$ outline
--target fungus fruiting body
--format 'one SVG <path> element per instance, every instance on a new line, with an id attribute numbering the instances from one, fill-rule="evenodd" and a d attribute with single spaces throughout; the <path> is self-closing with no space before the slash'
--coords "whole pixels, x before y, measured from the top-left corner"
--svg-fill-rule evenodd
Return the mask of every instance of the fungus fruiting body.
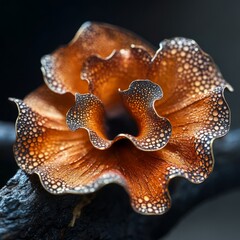
<path id="1" fill-rule="evenodd" d="M 28 173 L 37 173 L 45 189 L 53 194 L 72 193 L 90 193 L 109 183 L 121 184 L 129 194 L 133 208 L 138 212 L 144 214 L 162 214 L 170 208 L 170 199 L 168 191 L 168 184 L 170 179 L 177 176 L 182 176 L 194 183 L 200 183 L 206 179 L 213 169 L 214 161 L 212 150 L 212 143 L 215 138 L 222 137 L 230 130 L 230 111 L 223 94 L 225 88 L 232 90 L 231 86 L 225 81 L 211 58 L 192 40 L 184 38 L 175 38 L 161 42 L 157 51 L 138 37 L 127 31 L 107 24 L 85 23 L 69 44 L 42 58 L 42 68 L 45 84 L 28 95 L 24 100 L 12 99 L 18 106 L 19 114 L 16 124 L 17 138 L 14 147 L 15 158 L 19 166 Z"/>

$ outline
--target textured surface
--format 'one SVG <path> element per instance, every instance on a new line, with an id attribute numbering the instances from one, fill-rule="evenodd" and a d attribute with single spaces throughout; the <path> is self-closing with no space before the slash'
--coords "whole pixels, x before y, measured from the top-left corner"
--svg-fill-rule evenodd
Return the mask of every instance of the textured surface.
<path id="1" fill-rule="evenodd" d="M 162 98 L 162 92 L 160 87 L 148 80 L 137 80 L 132 82 L 128 89 L 119 93 L 122 98 L 122 101 L 129 113 L 137 123 L 139 134 L 135 136 L 126 133 L 124 128 L 121 133 L 115 136 L 113 140 L 109 139 L 106 134 L 106 125 L 105 125 L 107 113 L 105 111 L 105 106 L 102 101 L 92 94 L 76 94 L 76 104 L 71 108 L 67 114 L 66 119 L 69 128 L 74 131 L 80 128 L 86 129 L 88 131 L 90 140 L 94 147 L 98 149 L 104 150 L 111 147 L 116 141 L 123 139 L 128 139 L 139 149 L 145 151 L 154 151 L 159 150 L 167 144 L 171 135 L 171 125 L 167 119 L 159 116 L 154 109 L 154 102 Z M 119 109 L 115 109 L 116 113 Z"/>
<path id="2" fill-rule="evenodd" d="M 216 158 L 217 160 L 215 170 L 210 177 L 204 184 L 195 186 L 184 180 L 176 179 L 171 185 L 173 205 L 168 214 L 161 216 L 143 216 L 136 213 L 129 207 L 129 200 L 127 196 L 121 188 L 116 186 L 108 186 L 97 193 L 95 197 L 89 195 L 89 201 L 84 200 L 81 196 L 72 195 L 60 196 L 55 196 L 44 191 L 39 183 L 38 179 L 33 176 L 30 178 L 20 170 L 17 173 L 0 192 L 0 238 L 4 240 L 17 239 L 63 239 L 67 240 L 88 239 L 98 239 L 111 240 L 126 239 L 155 240 L 165 235 L 179 220 L 186 213 L 200 202 L 240 186 L 239 176 L 240 172 L 239 160 L 240 156 L 240 130 L 231 131 L 224 139 L 216 141 L 215 148 Z M 69 223 L 72 221 L 74 209 L 78 206 L 85 206 L 81 208 L 81 215 L 76 221 L 74 227 L 69 227 Z M 89 202 L 87 206 L 85 202 Z"/>
<path id="3" fill-rule="evenodd" d="M 41 61 L 44 80 L 51 90 L 58 93 L 72 92 L 74 94 L 77 92 L 85 92 L 87 89 L 87 85 L 83 82 L 80 81 L 80 73 L 83 62 L 88 56 L 97 54 L 102 57 L 106 57 L 111 54 L 113 50 L 118 50 L 122 48 L 129 48 L 131 44 L 144 45 L 150 52 L 154 52 L 149 45 L 145 43 L 134 34 L 120 28 L 111 26 L 112 25 L 86 22 L 79 30 L 72 41 L 68 45 L 57 50 L 53 54 L 44 56 Z"/>
<path id="4" fill-rule="evenodd" d="M 132 81 L 142 79 L 142 80 L 147 79 L 152 80 L 146 76 L 149 69 L 149 65 L 151 61 L 151 57 L 150 53 L 143 49 L 144 45 L 140 47 L 137 47 L 132 44 L 128 49 L 115 50 L 111 55 L 106 58 L 103 58 L 99 56 L 91 56 L 84 62 L 82 70 L 82 79 L 83 79 L 89 82 L 89 89 L 91 93 L 97 96 L 101 100 L 108 111 L 114 111 L 114 108 L 118 107 L 119 103 L 121 99 L 118 93 L 118 89 L 124 90 L 128 88 Z"/>
<path id="5" fill-rule="evenodd" d="M 44 187 L 50 192 L 55 194 L 64 193 L 90 193 L 109 183 L 117 183 L 124 187 L 131 197 L 131 204 L 135 210 L 144 214 L 164 214 L 170 207 L 171 203 L 168 188 L 169 180 L 180 175 L 195 183 L 202 183 L 213 170 L 214 161 L 211 147 L 214 139 L 223 136 L 228 132 L 230 125 L 230 111 L 224 98 L 224 89 L 230 86 L 222 77 L 217 67 L 208 55 L 202 51 L 193 40 L 182 38 L 175 38 L 161 42 L 159 49 L 153 58 L 142 48 L 131 46 L 127 49 L 116 50 L 113 54 L 105 59 L 98 56 L 90 57 L 84 66 L 82 74 L 90 86 L 90 94 L 76 94 L 76 105 L 73 104 L 72 93 L 64 94 L 57 94 L 44 87 L 38 89 L 23 100 L 13 100 L 17 103 L 19 110 L 19 116 L 17 122 L 17 141 L 14 147 L 14 152 L 18 165 L 28 173 L 37 173 Z M 116 115 L 121 117 L 122 101 L 128 113 L 136 122 L 139 132 L 135 135 L 129 134 L 123 127 L 113 141 L 107 139 L 105 115 Z M 113 105 L 109 104 L 117 90 L 117 86 L 121 88 L 131 82 L 129 89 L 120 91 L 119 97 L 113 99 Z M 96 32 L 92 29 L 92 25 L 86 25 L 94 31 L 86 32 L 93 37 Z M 103 25 L 94 24 L 94 28 L 103 30 Z M 67 85 L 76 86 L 73 78 Z M 78 37 L 87 38 L 83 30 Z M 66 122 L 66 112 L 72 106 L 67 117 L 68 129 Z M 113 35 L 118 28 L 112 27 Z M 81 53 L 87 58 L 88 52 Z M 89 133 L 91 141 L 89 140 L 86 128 Z M 105 42 L 98 43 L 105 46 Z M 72 52 L 68 48 L 67 53 Z"/>

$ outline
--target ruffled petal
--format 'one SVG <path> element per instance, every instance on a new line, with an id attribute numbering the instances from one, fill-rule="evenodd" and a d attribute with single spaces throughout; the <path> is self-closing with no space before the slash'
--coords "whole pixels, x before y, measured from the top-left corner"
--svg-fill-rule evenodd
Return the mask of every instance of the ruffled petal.
<path id="1" fill-rule="evenodd" d="M 81 143 L 85 137 L 80 137 L 79 133 L 74 133 L 70 131 L 65 130 L 63 123 L 54 121 L 46 117 L 43 117 L 36 112 L 35 112 L 27 105 L 23 101 L 16 99 L 12 99 L 17 105 L 19 110 L 19 114 L 16 125 L 17 135 L 16 142 L 14 146 L 14 152 L 16 160 L 19 166 L 23 169 L 29 173 L 36 172 L 44 165 L 49 164 L 57 158 L 60 162 L 63 157 L 66 162 L 68 154 L 71 155 L 71 151 L 68 150 L 73 146 L 75 146 L 75 152 L 77 147 L 81 150 Z"/>
<path id="2" fill-rule="evenodd" d="M 134 34 L 126 30 L 107 24 L 86 22 L 88 23 L 83 24 L 71 42 L 65 47 L 60 48 L 50 55 L 44 56 L 41 61 L 44 79 L 49 88 L 54 92 L 62 94 L 68 92 L 74 93 L 78 92 L 82 93 L 87 91 L 87 83 L 80 81 L 80 73 L 84 60 L 91 55 L 98 55 L 102 57 L 108 57 L 114 50 L 118 50 L 124 48 L 130 48 L 131 44 L 141 45 L 153 54 L 152 47 Z"/>
<path id="3" fill-rule="evenodd" d="M 92 56 L 88 58 L 85 62 L 83 66 L 82 73 L 82 79 L 87 80 L 89 84 L 89 88 L 90 92 L 98 97 L 103 102 L 106 109 L 110 112 L 119 107 L 119 102 L 121 102 L 120 96 L 118 93 L 118 89 L 127 89 L 131 82 L 138 79 L 147 79 L 147 75 L 151 59 L 151 55 L 144 49 L 133 46 L 129 49 L 122 49 L 119 51 L 114 51 L 112 55 L 107 58 L 101 58 L 97 56 Z"/>
<path id="4" fill-rule="evenodd" d="M 188 105 L 199 99 L 203 94 L 208 92 L 218 86 L 227 87 L 232 91 L 232 88 L 224 79 L 210 56 L 203 52 L 194 40 L 183 38 L 176 38 L 164 41 L 160 44 L 160 48 L 153 59 L 151 69 L 148 78 L 160 85 L 164 93 L 163 101 L 156 103 L 156 110 L 161 109 L 162 114 L 168 114 Z"/>
<path id="5" fill-rule="evenodd" d="M 159 116 L 154 109 L 154 102 L 162 97 L 162 93 L 160 87 L 148 80 L 140 80 L 138 81 L 133 81 L 128 90 L 122 91 L 120 92 L 124 103 L 127 109 L 136 121 L 139 128 L 139 133 L 136 137 L 129 134 L 121 133 L 116 136 L 113 140 L 108 139 L 106 132 L 104 121 L 106 116 L 102 102 L 93 94 L 76 94 L 76 104 L 71 108 L 67 114 L 67 123 L 70 129 L 74 131 L 80 128 L 83 128 L 87 130 L 89 134 L 90 140 L 94 147 L 101 149 L 107 149 L 115 142 L 126 137 L 128 139 L 139 149 L 147 151 L 154 151 L 160 149 L 166 145 L 171 135 L 171 126 L 168 120 Z"/>
<path id="6" fill-rule="evenodd" d="M 176 155 L 173 158 L 179 159 L 182 164 L 179 168 L 173 167 L 174 175 L 180 174 L 180 175 L 184 176 L 193 182 L 199 183 L 206 179 L 213 169 L 214 161 L 212 145 L 214 139 L 224 136 L 229 131 L 230 125 L 230 110 L 224 98 L 223 93 L 224 89 L 221 87 L 217 87 L 208 93 L 203 94 L 202 99 L 176 112 L 169 114 L 168 117 L 172 125 L 172 136 L 166 148 L 169 148 Z"/>
<path id="7" fill-rule="evenodd" d="M 54 128 L 60 130 L 69 130 L 66 124 L 66 114 L 69 109 L 74 103 L 74 96 L 71 94 L 66 94 L 60 95 L 53 92 L 45 85 L 43 85 L 36 90 L 31 93 L 24 99 L 24 103 L 28 105 L 32 110 L 33 111 L 37 113 L 43 118 L 51 119 L 52 120 L 48 122 L 48 127 L 50 128 Z"/>
<path id="8" fill-rule="evenodd" d="M 153 151 L 158 150 L 164 147 L 167 143 L 171 135 L 171 125 L 169 121 L 165 118 L 159 116 L 154 109 L 154 105 L 155 101 L 162 98 L 162 92 L 160 87 L 156 84 L 148 80 L 137 80 L 132 82 L 128 90 L 122 91 L 120 92 L 124 103 L 127 109 L 133 117 L 137 123 L 139 129 L 139 133 L 137 137 L 127 136 L 139 149 L 147 151 Z"/>
<path id="9" fill-rule="evenodd" d="M 215 138 L 222 137 L 229 131 L 230 123 L 230 110 L 224 98 L 223 94 L 225 87 L 232 91 L 232 88 L 223 78 L 217 67 L 211 58 L 205 53 L 201 49 L 193 40 L 182 38 L 177 38 L 170 40 L 165 40 L 160 44 L 160 48 L 153 59 L 149 75 L 153 79 L 162 87 L 164 94 L 162 100 L 156 103 L 156 110 L 161 111 L 161 115 L 168 118 L 172 126 L 172 135 L 168 145 L 163 149 L 172 152 L 172 160 L 175 165 L 175 159 L 180 163 L 169 168 L 172 176 L 179 175 L 184 176 L 193 182 L 199 183 L 206 179 L 212 170 L 214 162 L 212 150 L 212 143 Z"/>
<path id="10" fill-rule="evenodd" d="M 127 146 L 123 146 L 118 156 L 119 160 L 120 170 L 125 179 L 126 185 L 125 187 L 129 193 L 132 207 L 138 212 L 143 214 L 152 215 L 159 215 L 163 214 L 170 208 L 171 202 L 168 190 L 168 180 L 169 182 L 168 173 L 169 163 L 163 159 L 157 154 L 160 152 L 165 152 L 165 148 L 158 151 L 152 152 L 140 151 L 135 148 L 130 148 Z"/>
<path id="11" fill-rule="evenodd" d="M 107 139 L 105 128 L 105 111 L 102 103 L 95 95 L 91 94 L 76 94 L 76 102 L 74 106 L 68 111 L 66 119 L 69 129 L 74 131 L 80 128 L 86 129 L 88 131 L 90 140 L 92 142 L 93 146 L 99 149 L 105 149 L 110 147 L 113 142 Z"/>

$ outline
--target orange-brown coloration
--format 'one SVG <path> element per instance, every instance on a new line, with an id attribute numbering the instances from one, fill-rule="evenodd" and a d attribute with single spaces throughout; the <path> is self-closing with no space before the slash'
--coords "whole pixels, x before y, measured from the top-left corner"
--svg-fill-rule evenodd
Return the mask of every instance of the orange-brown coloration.
<path id="1" fill-rule="evenodd" d="M 45 80 L 49 88 L 42 86 L 23 100 L 12 99 L 19 107 L 19 115 L 16 126 L 17 136 L 14 152 L 18 165 L 28 173 L 38 173 L 44 187 L 51 193 L 90 193 L 109 183 L 115 182 L 123 186 L 129 193 L 133 209 L 144 214 L 163 214 L 171 207 L 167 184 L 172 177 L 181 176 L 195 183 L 199 183 L 205 180 L 213 169 L 214 162 L 212 150 L 213 139 L 226 135 L 230 126 L 230 111 L 223 95 L 223 91 L 227 87 L 231 90 L 214 63 L 208 55 L 203 52 L 193 40 L 178 38 L 163 41 L 155 55 L 149 46 L 129 33 L 109 25 L 90 23 L 82 27 L 73 42 L 42 59 L 45 76 Z M 136 137 L 124 131 L 111 140 L 106 135 L 106 122 L 104 118 L 108 115 L 121 114 L 121 107 L 125 109 L 137 123 L 139 131 Z M 137 48 L 131 44 L 142 45 Z"/>
<path id="2" fill-rule="evenodd" d="M 44 79 L 46 83 L 52 91 L 62 94 L 68 92 L 72 92 L 74 95 L 77 91 L 83 93 L 87 91 L 87 84 L 80 82 L 80 74 L 82 65 L 86 58 L 92 55 L 98 55 L 102 57 L 106 57 L 110 55 L 113 50 L 119 50 L 123 48 L 129 48 L 131 44 L 144 45 L 149 52 L 154 53 L 154 51 L 138 37 L 134 34 L 122 29 L 106 24 L 100 24 L 87 22 L 82 25 L 73 39 L 68 46 L 60 48 L 52 54 L 44 56 L 41 60 Z"/>
<path id="3" fill-rule="evenodd" d="M 135 137 L 129 134 L 123 133 L 119 134 L 112 140 L 108 139 L 104 127 L 104 120 L 106 115 L 104 111 L 104 107 L 102 103 L 95 95 L 89 94 L 76 94 L 76 103 L 69 111 L 66 118 L 69 128 L 74 131 L 80 128 L 88 129 L 90 140 L 95 148 L 102 149 L 106 149 L 112 146 L 113 143 L 124 138 L 130 139 L 135 146 L 141 150 L 149 151 L 158 150 L 166 145 L 171 135 L 171 126 L 168 120 L 157 115 L 153 107 L 154 102 L 162 97 L 162 92 L 158 85 L 146 80 L 132 81 L 129 89 L 120 92 L 125 106 L 138 124 L 140 134 Z"/>
<path id="4" fill-rule="evenodd" d="M 150 60 L 151 62 L 151 57 L 148 52 L 141 48 L 138 48 L 133 45 L 127 49 L 122 49 L 119 51 L 115 51 L 106 59 L 101 58 L 97 56 L 92 56 L 87 59 L 83 66 L 82 73 L 82 79 L 89 81 L 89 88 L 90 92 L 98 97 L 102 101 L 104 105 L 110 112 L 117 108 L 121 99 L 120 95 L 118 93 L 118 89 L 127 89 L 133 80 L 142 79 L 148 79 L 147 76 Z"/>

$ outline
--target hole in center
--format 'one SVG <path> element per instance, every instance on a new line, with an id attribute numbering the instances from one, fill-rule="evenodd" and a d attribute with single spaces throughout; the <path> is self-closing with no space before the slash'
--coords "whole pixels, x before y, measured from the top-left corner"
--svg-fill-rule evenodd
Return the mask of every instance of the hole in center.
<path id="1" fill-rule="evenodd" d="M 122 106 L 114 107 L 114 109 L 118 109 L 116 110 L 111 111 L 107 114 L 106 121 L 106 133 L 109 139 L 114 139 L 119 133 L 129 134 L 133 136 L 137 136 L 139 134 L 139 130 L 136 122 L 126 109 Z"/>

